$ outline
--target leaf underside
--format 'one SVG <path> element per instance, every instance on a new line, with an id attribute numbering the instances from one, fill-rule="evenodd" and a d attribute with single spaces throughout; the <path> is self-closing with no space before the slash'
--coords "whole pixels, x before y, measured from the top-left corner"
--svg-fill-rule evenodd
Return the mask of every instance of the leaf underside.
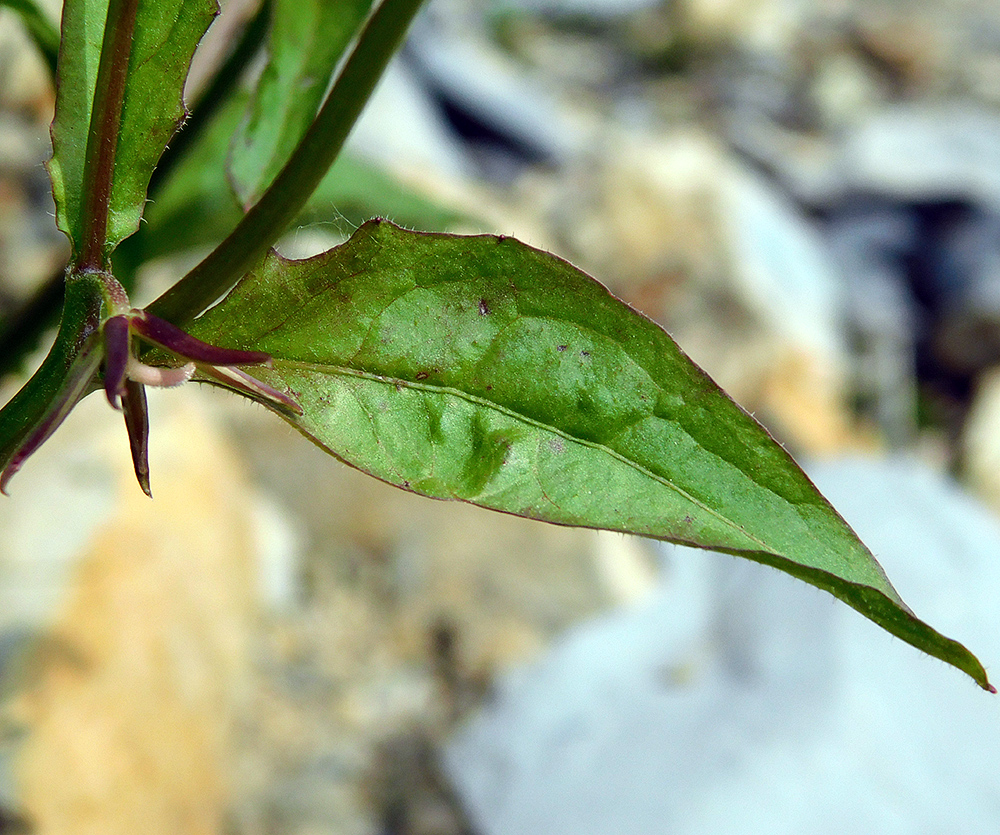
<path id="1" fill-rule="evenodd" d="M 917 619 L 898 596 L 873 556 L 782 448 L 683 353 L 663 329 L 613 297 L 602 285 L 558 258 L 501 236 L 464 237 L 410 233 L 381 220 L 364 224 L 346 244 L 306 261 L 286 261 L 273 253 L 219 304 L 189 326 L 200 340 L 271 353 L 274 367 L 254 370 L 261 380 L 296 397 L 305 413 L 292 424 L 339 459 L 392 484 L 429 497 L 467 501 L 491 509 L 555 523 L 621 531 L 731 553 L 769 564 L 826 590 L 903 640 L 965 671 L 984 687 L 989 687 L 984 669 L 970 652 Z"/>

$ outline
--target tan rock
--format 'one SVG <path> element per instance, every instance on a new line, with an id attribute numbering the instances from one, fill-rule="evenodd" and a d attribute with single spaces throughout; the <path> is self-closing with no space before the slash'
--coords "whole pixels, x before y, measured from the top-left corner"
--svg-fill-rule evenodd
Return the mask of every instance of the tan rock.
<path id="1" fill-rule="evenodd" d="M 993 369 L 981 377 L 972 405 L 966 419 L 962 440 L 962 465 L 964 480 L 973 490 L 1000 513 L 1000 369 Z"/>
<path id="2" fill-rule="evenodd" d="M 212 427 L 192 390 L 153 394 L 151 467 L 155 500 L 149 501 L 134 482 L 121 421 L 97 396 L 90 398 L 52 440 L 11 484 L 19 502 L 44 508 L 49 521 L 34 528 L 36 552 L 42 564 L 59 535 L 67 510 L 97 513 L 75 524 L 75 547 L 65 548 L 65 587 L 46 597 L 53 608 L 35 607 L 40 633 L 21 682 L 7 683 L 16 692 L 7 712 L 19 721 L 27 734 L 16 759 L 16 802 L 39 835 L 154 833 L 197 835 L 219 832 L 230 797 L 230 732 L 246 686 L 248 645 L 255 622 L 255 549 L 247 482 L 228 445 Z M 53 503 L 50 499 L 78 474 L 83 460 L 99 498 L 87 503 Z M 36 481 L 50 478 L 49 493 Z"/>

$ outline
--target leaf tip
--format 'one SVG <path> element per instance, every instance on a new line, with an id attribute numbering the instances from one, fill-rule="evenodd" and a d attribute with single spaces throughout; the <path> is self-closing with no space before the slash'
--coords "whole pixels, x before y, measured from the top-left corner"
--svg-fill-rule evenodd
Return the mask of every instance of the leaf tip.
<path id="1" fill-rule="evenodd" d="M 997 694 L 997 689 L 989 680 L 985 669 L 977 659 L 973 658 L 974 664 L 973 668 L 963 668 L 974 680 L 980 688 L 992 694 Z"/>

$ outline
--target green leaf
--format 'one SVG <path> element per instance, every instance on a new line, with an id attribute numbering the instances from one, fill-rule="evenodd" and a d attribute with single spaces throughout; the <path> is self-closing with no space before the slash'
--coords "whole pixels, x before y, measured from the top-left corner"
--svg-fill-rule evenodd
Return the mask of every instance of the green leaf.
<path id="1" fill-rule="evenodd" d="M 136 260 L 143 260 L 197 247 L 214 245 L 228 234 L 244 215 L 234 196 L 226 175 L 226 159 L 231 138 L 238 125 L 247 102 L 245 97 L 237 95 L 222 107 L 168 178 L 164 180 L 146 211 L 145 220 L 138 234 L 124 244 L 119 253 L 135 245 L 141 248 Z"/>
<path id="2" fill-rule="evenodd" d="M 363 225 L 348 243 L 313 259 L 289 262 L 272 254 L 215 307 L 191 325 L 199 339 L 271 353 L 274 368 L 254 371 L 260 379 L 295 396 L 305 413 L 292 423 L 338 458 L 389 483 L 438 499 L 457 499 L 535 519 L 633 533 L 740 555 L 778 568 L 826 590 L 905 641 L 964 670 L 983 687 L 990 687 L 981 664 L 966 649 L 918 620 L 903 603 L 868 550 L 779 445 L 690 361 L 660 327 L 616 299 L 601 285 L 562 260 L 503 237 L 411 234 L 383 221 Z"/>
<path id="3" fill-rule="evenodd" d="M 153 258 L 197 247 L 214 245 L 231 231 L 243 214 L 226 183 L 225 160 L 230 139 L 241 117 L 247 100 L 238 96 L 222 108 L 159 191 L 146 210 L 145 221 L 137 234 L 119 248 L 119 255 L 134 244 L 140 248 L 132 260 Z M 332 166 L 294 222 L 296 226 L 311 224 L 334 224 L 346 233 L 375 214 L 382 214 L 405 226 L 427 229 L 440 229 L 469 218 L 435 203 L 396 181 L 391 174 L 344 151 Z"/>
<path id="4" fill-rule="evenodd" d="M 184 117 L 182 88 L 194 50 L 217 10 L 216 0 L 139 0 L 117 143 L 116 163 L 108 206 L 107 244 L 108 250 L 136 230 L 143 210 L 149 178 L 164 148 Z M 52 128 L 53 156 L 48 165 L 55 195 L 59 228 L 67 234 L 76 253 L 83 247 L 84 223 L 84 169 L 108 0 L 67 0 L 64 6 L 56 110 Z"/>
<path id="5" fill-rule="evenodd" d="M 372 0 L 275 0 L 268 63 L 260 78 L 248 117 L 234 138 L 230 163 L 230 171 L 238 198 L 245 207 L 259 199 L 289 157 L 315 116 L 338 61 L 370 9 Z"/>
<path id="6" fill-rule="evenodd" d="M 186 321 L 201 314 L 261 260 L 303 208 L 331 166 L 389 61 L 398 48 L 423 0 L 381 0 L 363 26 L 330 91 L 309 127 L 285 164 L 257 203 L 253 205 L 229 235 L 191 271 L 147 307 L 149 312 L 169 321 Z"/>
<path id="7" fill-rule="evenodd" d="M 64 4 L 55 115 L 52 126 L 53 156 L 48 165 L 55 199 L 57 226 L 68 236 L 75 252 L 82 248 L 83 223 L 82 219 L 83 179 L 87 145 L 108 0 L 67 0 Z"/>

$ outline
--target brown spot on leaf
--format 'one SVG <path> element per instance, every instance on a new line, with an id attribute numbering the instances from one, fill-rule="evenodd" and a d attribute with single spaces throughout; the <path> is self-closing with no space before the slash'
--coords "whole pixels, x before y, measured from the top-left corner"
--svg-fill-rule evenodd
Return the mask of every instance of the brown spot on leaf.
<path id="1" fill-rule="evenodd" d="M 568 346 L 566 345 L 559 345 L 555 348 L 558 352 L 562 352 L 566 351 Z"/>
<path id="2" fill-rule="evenodd" d="M 480 316 L 488 316 L 491 312 L 490 308 L 486 299 L 480 298 L 478 307 Z"/>
<path id="3" fill-rule="evenodd" d="M 420 371 L 415 374 L 415 378 L 418 382 L 426 379 L 429 377 L 429 373 L 425 371 Z"/>

